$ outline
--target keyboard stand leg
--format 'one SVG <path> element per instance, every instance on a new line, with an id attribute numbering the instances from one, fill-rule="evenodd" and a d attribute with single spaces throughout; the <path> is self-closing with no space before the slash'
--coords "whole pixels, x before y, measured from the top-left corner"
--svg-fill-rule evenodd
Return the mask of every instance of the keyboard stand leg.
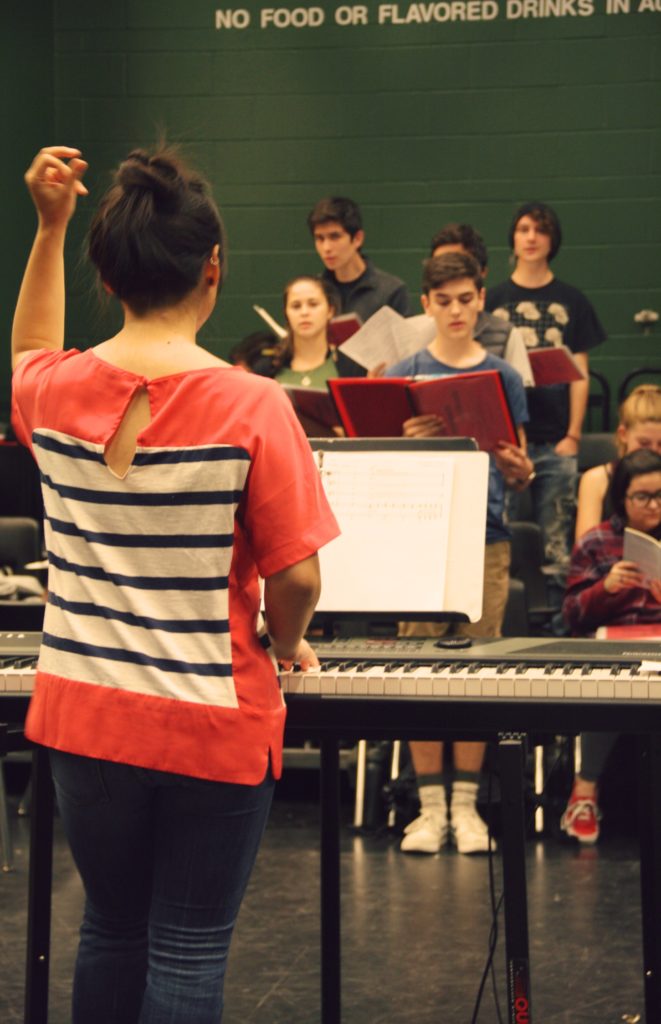
<path id="1" fill-rule="evenodd" d="M 505 937 L 509 1015 L 506 1020 L 532 1024 L 526 878 L 525 859 L 525 826 L 523 776 L 525 736 L 504 734 L 500 736 L 498 746 L 502 798 L 502 854 L 505 918 Z"/>
<path id="2" fill-rule="evenodd" d="M 341 1024 L 341 958 L 340 907 L 340 810 L 339 787 L 339 740 L 333 736 L 324 736 L 321 741 L 320 785 L 321 790 L 321 984 L 322 1024 Z"/>
<path id="3" fill-rule="evenodd" d="M 661 1020 L 661 791 L 661 735 L 655 734 L 638 737 L 640 790 L 639 811 L 639 828 L 644 981 L 645 1007 L 645 1018 L 648 1022 Z"/>
<path id="4" fill-rule="evenodd" d="M 31 825 L 29 875 L 27 954 L 24 1024 L 47 1024 L 50 941 L 54 799 L 48 752 L 44 747 L 35 747 L 33 751 Z"/>

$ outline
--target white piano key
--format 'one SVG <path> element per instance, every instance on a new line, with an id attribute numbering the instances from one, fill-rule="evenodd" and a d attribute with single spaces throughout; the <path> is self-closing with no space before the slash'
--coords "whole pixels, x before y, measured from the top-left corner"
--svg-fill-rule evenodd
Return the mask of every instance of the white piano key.
<path id="1" fill-rule="evenodd" d="M 616 678 L 614 686 L 615 686 L 615 697 L 618 699 L 630 699 L 632 696 L 632 680 L 628 679 Z"/>
<path id="2" fill-rule="evenodd" d="M 465 688 L 466 682 L 465 677 L 455 675 L 449 678 L 449 695 L 452 697 L 464 697 L 466 694 Z"/>
<path id="3" fill-rule="evenodd" d="M 308 670 L 308 671 L 300 673 L 303 683 L 303 692 L 307 694 L 318 694 L 322 692 L 322 678 L 321 674 L 312 670 Z"/>
<path id="4" fill-rule="evenodd" d="M 640 680 L 635 677 L 632 681 L 632 695 L 634 699 L 641 700 L 647 700 L 649 696 L 648 680 Z"/>
<path id="5" fill-rule="evenodd" d="M 385 677 L 384 692 L 386 696 L 400 696 L 401 692 L 402 676 L 396 673 L 390 673 Z"/>
<path id="6" fill-rule="evenodd" d="M 615 676 L 611 680 L 599 680 L 597 683 L 597 690 L 599 699 L 613 699 L 615 695 Z"/>
<path id="7" fill-rule="evenodd" d="M 650 678 L 648 682 L 648 687 L 649 699 L 657 700 L 661 700 L 661 679 L 654 678 Z"/>

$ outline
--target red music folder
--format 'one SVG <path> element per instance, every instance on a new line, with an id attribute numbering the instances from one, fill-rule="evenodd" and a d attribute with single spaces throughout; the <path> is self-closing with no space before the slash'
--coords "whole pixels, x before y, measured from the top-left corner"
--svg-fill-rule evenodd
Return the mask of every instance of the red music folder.
<path id="1" fill-rule="evenodd" d="M 329 323 L 327 329 L 327 334 L 330 345 L 340 346 L 358 331 L 363 322 L 360 316 L 355 311 L 335 316 Z"/>
<path id="2" fill-rule="evenodd" d="M 414 416 L 433 413 L 441 417 L 445 425 L 443 436 L 474 437 L 480 449 L 491 452 L 502 440 L 518 445 L 519 439 L 500 374 L 495 369 L 419 380 L 408 378 L 338 378 L 329 380 L 328 384 L 345 431 L 349 437 L 392 437 L 401 435 L 404 421 Z"/>
<path id="3" fill-rule="evenodd" d="M 535 387 L 548 386 L 558 384 L 567 384 L 579 380 L 585 379 L 585 375 L 575 361 L 570 350 L 565 346 L 559 346 L 534 349 L 528 349 L 527 353 L 533 373 Z"/>
<path id="4" fill-rule="evenodd" d="M 337 435 L 335 428 L 342 425 L 332 398 L 328 391 L 324 389 L 284 384 L 283 387 L 292 402 L 296 414 L 308 437 L 332 437 Z"/>

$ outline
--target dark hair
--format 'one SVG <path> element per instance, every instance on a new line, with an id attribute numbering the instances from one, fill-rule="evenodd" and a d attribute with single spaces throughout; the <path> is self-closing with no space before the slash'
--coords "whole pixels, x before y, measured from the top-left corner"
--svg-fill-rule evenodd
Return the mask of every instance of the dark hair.
<path id="1" fill-rule="evenodd" d="M 273 332 L 264 330 L 254 332 L 244 337 L 231 348 L 228 354 L 229 360 L 236 365 L 242 365 L 258 375 L 273 377 L 275 370 L 274 359 L 278 346 L 279 340 Z"/>
<path id="2" fill-rule="evenodd" d="M 460 245 L 477 261 L 483 273 L 487 267 L 488 259 L 487 248 L 481 235 L 470 224 L 448 223 L 437 232 L 432 239 L 430 247 L 430 254 L 433 258 L 434 252 L 438 247 L 450 245 Z"/>
<path id="3" fill-rule="evenodd" d="M 626 521 L 627 517 L 625 506 L 625 499 L 627 491 L 632 480 L 637 477 L 648 473 L 661 472 L 661 455 L 646 449 L 638 449 L 619 460 L 614 468 L 609 489 L 609 495 L 613 510 L 621 518 Z"/>
<path id="4" fill-rule="evenodd" d="M 548 234 L 551 240 L 551 246 L 548 258 L 550 263 L 559 250 L 562 242 L 562 233 L 559 219 L 552 207 L 542 202 L 534 201 L 522 205 L 515 213 L 511 223 L 508 236 L 510 248 L 514 250 L 514 234 L 519 221 L 525 216 L 531 217 L 543 233 Z"/>
<path id="5" fill-rule="evenodd" d="M 314 235 L 314 229 L 319 226 L 331 222 L 338 222 L 348 234 L 353 238 L 358 231 L 362 230 L 362 218 L 360 209 L 356 203 L 348 197 L 325 197 L 317 202 L 308 216 L 307 221 L 310 232 Z"/>
<path id="6" fill-rule="evenodd" d="M 224 229 L 208 184 L 203 178 L 188 168 L 172 150 L 162 148 L 151 155 L 141 150 L 132 151 L 115 172 L 114 183 L 103 197 L 89 229 L 88 252 L 105 285 L 137 315 L 176 304 L 197 287 L 205 262 L 209 258 L 215 245 L 219 245 L 221 280 L 226 259 Z"/>
<path id="7" fill-rule="evenodd" d="M 286 319 L 286 307 L 290 289 L 296 284 L 302 281 L 309 281 L 318 287 L 326 299 L 333 312 L 339 308 L 337 296 L 331 284 L 321 277 L 303 274 L 295 277 L 288 281 L 283 290 L 283 307 Z M 276 357 L 276 364 L 279 369 L 290 365 L 293 354 L 293 336 L 288 322 L 286 321 L 287 332 L 287 336 L 279 342 Z"/>
<path id="8" fill-rule="evenodd" d="M 483 286 L 481 270 L 476 260 L 468 254 L 459 252 L 450 252 L 436 257 L 432 257 L 424 261 L 423 268 L 422 290 L 424 295 L 448 282 L 462 278 L 470 278 L 479 292 Z"/>

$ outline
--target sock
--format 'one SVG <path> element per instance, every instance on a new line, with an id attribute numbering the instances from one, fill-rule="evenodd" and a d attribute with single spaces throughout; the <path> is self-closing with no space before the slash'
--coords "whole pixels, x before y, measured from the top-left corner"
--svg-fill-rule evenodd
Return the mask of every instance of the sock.
<path id="1" fill-rule="evenodd" d="M 478 792 L 478 782 L 474 781 L 454 780 L 452 788 L 452 805 L 453 809 L 475 809 Z"/>
<path id="2" fill-rule="evenodd" d="M 448 812 L 446 792 L 444 785 L 423 785 L 418 787 L 418 792 L 421 805 L 421 809 L 423 813 L 427 812 L 440 815 L 446 821 Z"/>

